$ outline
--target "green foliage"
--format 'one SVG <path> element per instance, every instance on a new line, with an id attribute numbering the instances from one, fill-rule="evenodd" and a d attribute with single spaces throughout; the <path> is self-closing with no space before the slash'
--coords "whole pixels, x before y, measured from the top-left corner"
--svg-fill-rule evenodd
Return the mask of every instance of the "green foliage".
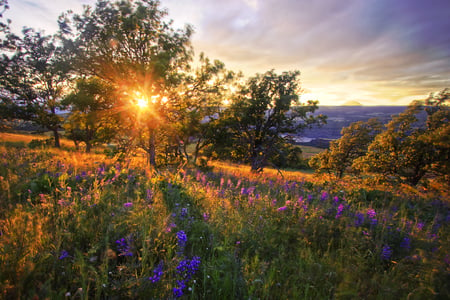
<path id="1" fill-rule="evenodd" d="M 377 135 L 369 147 L 366 156 L 360 158 L 355 161 L 354 166 L 362 171 L 378 173 L 402 180 L 412 185 L 416 185 L 427 174 L 434 174 L 448 182 L 449 166 L 448 160 L 450 151 L 448 140 L 450 110 L 447 104 L 449 97 L 448 88 L 435 95 L 431 95 L 425 102 L 425 106 L 417 101 L 404 112 L 395 117 L 386 126 L 386 130 Z M 418 116 L 422 111 L 426 112 L 426 124 L 419 124 Z"/>
<path id="2" fill-rule="evenodd" d="M 329 149 L 322 152 L 314 156 L 310 161 L 311 166 L 318 171 L 325 171 L 329 173 L 334 173 L 338 178 L 342 178 L 342 177 L 346 171 L 354 171 L 351 167 L 355 159 L 365 155 L 368 147 L 376 135 L 382 131 L 382 124 L 377 119 L 373 118 L 365 122 L 361 121 L 353 123 L 349 127 L 344 127 L 341 131 L 341 138 L 331 142 Z"/>
<path id="3" fill-rule="evenodd" d="M 18 113 L 20 118 L 30 119 L 52 131 L 54 135 L 55 143 L 56 147 L 60 147 L 58 129 L 62 119 L 56 114 L 56 110 L 59 106 L 60 98 L 67 83 L 70 66 L 64 55 L 64 49 L 57 43 L 57 39 L 51 36 L 47 36 L 42 33 L 29 28 L 24 28 L 22 32 L 22 36 L 18 36 L 12 33 L 7 32 L 5 41 L 0 45 L 3 53 L 0 62 L 0 85 L 5 92 L 6 90 L 10 103 L 13 100 L 22 100 L 26 102 L 26 106 L 20 108 L 12 107 L 14 113 Z"/>
<path id="4" fill-rule="evenodd" d="M 62 105 L 71 107 L 71 113 L 64 126 L 66 131 L 66 136 L 74 141 L 77 146 L 80 141 L 86 143 L 86 152 L 90 152 L 91 147 L 96 143 L 107 142 L 113 138 L 118 129 L 117 118 L 112 112 L 114 105 L 115 97 L 114 88 L 95 77 L 87 79 L 80 79 L 77 83 L 76 90 L 70 94 L 62 101 Z"/>

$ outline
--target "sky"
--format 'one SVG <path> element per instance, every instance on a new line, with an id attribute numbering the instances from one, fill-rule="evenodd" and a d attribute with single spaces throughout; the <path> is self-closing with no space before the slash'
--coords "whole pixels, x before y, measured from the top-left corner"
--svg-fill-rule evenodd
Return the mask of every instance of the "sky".
<path id="1" fill-rule="evenodd" d="M 191 42 L 197 56 L 203 51 L 209 58 L 222 60 L 228 69 L 243 72 L 247 77 L 273 69 L 277 72 L 299 70 L 303 93 L 300 100 L 319 100 L 319 105 L 340 105 L 349 101 L 356 101 L 364 105 L 407 105 L 413 100 L 426 98 L 429 94 L 450 86 L 450 0 L 161 0 L 161 7 L 167 8 L 175 28 L 183 28 L 186 23 L 192 25 L 195 31 Z M 9 0 L 10 9 L 3 16 L 12 20 L 12 30 L 19 31 L 24 25 L 42 30 L 49 34 L 56 32 L 58 15 L 70 9 L 81 13 L 83 5 L 95 5 L 96 0 Z"/>

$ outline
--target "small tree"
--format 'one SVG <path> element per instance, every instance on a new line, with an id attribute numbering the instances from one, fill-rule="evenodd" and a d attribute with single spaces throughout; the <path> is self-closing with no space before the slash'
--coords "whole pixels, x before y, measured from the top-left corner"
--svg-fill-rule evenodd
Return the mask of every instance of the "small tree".
<path id="1" fill-rule="evenodd" d="M 428 173 L 433 172 L 448 179 L 450 145 L 448 141 L 450 110 L 447 104 L 449 97 L 448 88 L 439 93 L 431 95 L 425 102 L 425 106 L 421 102 L 416 102 L 409 106 L 407 110 L 395 117 L 386 125 L 386 130 L 379 134 L 370 145 L 366 155 L 356 160 L 354 166 L 362 171 L 379 173 L 385 176 L 393 176 L 413 185 L 417 185 L 422 178 Z M 420 122 L 418 116 L 425 111 L 426 122 Z"/>
<path id="2" fill-rule="evenodd" d="M 341 138 L 331 142 L 329 149 L 318 154 L 311 158 L 309 165 L 318 171 L 325 171 L 329 173 L 334 173 L 339 179 L 343 176 L 345 171 L 350 170 L 354 160 L 366 154 L 369 145 L 377 134 L 379 134 L 382 130 L 382 124 L 375 117 L 366 122 L 362 121 L 355 122 L 346 127 L 341 130 Z"/>
<path id="3" fill-rule="evenodd" d="M 199 66 L 192 72 L 186 74 L 181 83 L 170 97 L 172 99 L 176 99 L 178 107 L 174 112 L 171 121 L 174 125 L 176 138 L 185 157 L 189 160 L 189 155 L 187 151 L 187 147 L 192 141 L 195 147 L 191 158 L 195 164 L 201 150 L 211 143 L 211 120 L 217 117 L 224 105 L 224 98 L 230 93 L 229 88 L 236 76 L 232 71 L 226 70 L 225 66 L 221 61 L 217 60 L 212 61 L 201 52 L 199 59 Z"/>
<path id="4" fill-rule="evenodd" d="M 76 144 L 80 141 L 86 143 L 86 152 L 90 152 L 92 146 L 96 143 L 109 141 L 114 135 L 114 133 L 117 129 L 117 120 L 112 114 L 111 110 L 114 106 L 115 94 L 114 88 L 96 77 L 86 79 L 80 79 L 77 83 L 75 91 L 68 95 L 62 102 L 63 105 L 70 106 L 72 111 L 65 125 L 66 130 L 69 138 L 73 139 Z"/>
<path id="5" fill-rule="evenodd" d="M 55 147 L 60 147 L 58 130 L 60 127 L 61 119 L 56 113 L 68 79 L 69 65 L 65 59 L 63 53 L 63 48 L 59 46 L 56 37 L 47 36 L 30 28 L 24 28 L 22 38 L 9 32 L 0 47 L 3 52 L 0 62 L 0 86 L 3 90 L 8 92 L 9 97 L 26 101 L 27 105 L 28 115 L 37 123 L 45 127 L 54 133 Z"/>
<path id="6" fill-rule="evenodd" d="M 284 72 L 279 76 L 273 71 L 269 71 L 264 74 L 258 74 L 254 77 L 250 78 L 237 94 L 229 108 L 225 110 L 217 122 L 216 131 L 222 131 L 222 133 L 218 132 L 216 141 L 218 149 L 226 149 L 233 154 L 235 159 L 241 159 L 250 163 L 253 172 L 261 172 L 268 162 L 290 138 L 290 134 L 297 134 L 313 124 L 322 124 L 327 117 L 320 115 L 316 117 L 311 114 L 317 109 L 317 101 L 309 101 L 306 105 L 299 102 L 299 90 L 298 71 Z M 223 142 L 227 146 L 224 148 Z"/>

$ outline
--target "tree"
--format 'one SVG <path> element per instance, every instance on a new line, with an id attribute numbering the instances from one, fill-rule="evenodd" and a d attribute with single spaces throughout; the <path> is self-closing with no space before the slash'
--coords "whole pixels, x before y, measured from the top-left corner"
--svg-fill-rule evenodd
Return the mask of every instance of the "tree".
<path id="1" fill-rule="evenodd" d="M 386 130 L 379 134 L 369 146 L 367 154 L 355 161 L 355 167 L 366 172 L 372 172 L 400 179 L 411 185 L 417 185 L 426 174 L 432 172 L 448 179 L 450 146 L 449 145 L 449 127 L 450 111 L 447 104 L 449 97 L 448 88 L 441 92 L 432 95 L 422 103 L 418 101 L 409 106 L 406 111 L 394 117 L 386 126 Z"/>
<path id="2" fill-rule="evenodd" d="M 0 83 L 2 90 L 6 92 L 11 99 L 22 100 L 26 101 L 27 105 L 28 114 L 37 123 L 45 127 L 54 133 L 55 146 L 60 147 L 58 130 L 60 127 L 61 119 L 56 113 L 61 98 L 68 80 L 69 66 L 63 55 L 64 52 L 62 47 L 58 45 L 56 37 L 44 35 L 30 28 L 23 29 L 23 37 L 16 36 L 15 34 L 8 33 L 5 40 L 0 47 L 3 52 L 0 62 Z"/>
<path id="3" fill-rule="evenodd" d="M 342 178 L 346 170 L 351 169 L 354 160 L 359 157 L 363 156 L 367 153 L 367 149 L 369 145 L 378 133 L 379 134 L 382 130 L 382 124 L 375 117 L 366 122 L 362 121 L 355 122 L 346 127 L 341 130 L 341 138 L 331 142 L 329 149 L 326 150 L 312 157 L 309 165 L 318 171 L 325 171 L 329 173 L 334 173 L 338 178 Z"/>
<path id="4" fill-rule="evenodd" d="M 122 123 L 128 123 L 128 130 L 136 124 L 136 107 L 133 103 L 135 97 L 146 98 L 152 108 L 146 110 L 145 116 L 140 112 L 144 127 L 135 132 L 141 137 L 146 137 L 140 145 L 148 154 L 149 163 L 156 168 L 156 137 L 167 116 L 157 114 L 167 111 L 162 108 L 168 87 L 178 83 L 180 79 L 178 74 L 191 58 L 191 52 L 189 41 L 192 30 L 188 25 L 184 30 L 175 30 L 171 27 L 172 23 L 164 21 L 167 13 L 159 8 L 159 1 L 146 0 L 139 2 L 129 0 L 113 2 L 103 0 L 99 0 L 94 9 L 87 7 L 82 15 L 66 13 L 59 18 L 60 34 L 64 39 L 66 45 L 72 49 L 80 73 L 94 75 L 114 85 L 122 94 L 120 111 L 124 117 Z"/>
<path id="5" fill-rule="evenodd" d="M 261 172 L 271 157 L 278 153 L 283 144 L 290 140 L 290 134 L 297 134 L 313 124 L 323 124 L 327 118 L 322 115 L 316 117 L 312 114 L 317 108 L 317 101 L 310 101 L 306 104 L 300 104 L 298 94 L 299 90 L 298 71 L 284 72 L 279 76 L 272 70 L 249 79 L 232 100 L 232 104 L 224 112 L 216 123 L 216 136 L 217 150 L 221 147 L 233 154 L 235 159 L 241 159 L 250 163 L 253 172 Z"/>
<path id="6" fill-rule="evenodd" d="M 199 59 L 199 65 L 193 72 L 187 73 L 176 90 L 174 94 L 169 97 L 172 99 L 177 99 L 178 106 L 171 119 L 172 124 L 175 124 L 175 131 L 176 139 L 180 144 L 181 151 L 188 160 L 189 156 L 187 151 L 187 147 L 191 142 L 195 143 L 192 158 L 195 164 L 201 150 L 211 143 L 210 133 L 211 129 L 211 125 L 210 120 L 219 114 L 223 106 L 225 97 L 229 95 L 232 83 L 236 76 L 234 72 L 226 70 L 224 65 L 221 61 L 217 60 L 212 61 L 201 52 Z"/>
<path id="7" fill-rule="evenodd" d="M 84 78 L 78 80 L 75 91 L 68 95 L 62 102 L 63 105 L 71 107 L 71 113 L 65 125 L 65 128 L 69 138 L 73 139 L 76 145 L 80 140 L 86 144 L 86 153 L 90 152 L 92 145 L 99 142 L 106 142 L 112 139 L 117 128 L 117 121 L 112 114 L 111 110 L 114 106 L 115 96 L 115 91 L 113 87 L 95 77 L 86 79 Z"/>

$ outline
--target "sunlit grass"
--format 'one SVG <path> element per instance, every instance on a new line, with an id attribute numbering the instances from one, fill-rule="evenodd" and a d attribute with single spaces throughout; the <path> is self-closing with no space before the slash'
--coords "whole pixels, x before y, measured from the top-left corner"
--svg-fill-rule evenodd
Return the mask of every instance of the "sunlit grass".
<path id="1" fill-rule="evenodd" d="M 449 212 L 448 196 L 400 186 L 375 186 L 353 178 L 337 181 L 299 172 L 281 172 L 267 168 L 262 175 L 251 173 L 249 167 L 212 161 L 213 171 L 202 172 L 192 168 L 152 171 L 147 168 L 144 156 L 129 156 L 120 161 L 102 154 L 88 154 L 64 150 L 27 148 L 27 137 L 3 136 L 0 155 L 0 298 L 26 299 L 37 298 L 66 298 L 169 299 L 179 297 L 198 299 L 367 299 L 386 298 L 445 299 L 450 291 L 448 276 L 450 269 Z M 8 141 L 23 142 L 23 147 L 12 146 Z"/>

